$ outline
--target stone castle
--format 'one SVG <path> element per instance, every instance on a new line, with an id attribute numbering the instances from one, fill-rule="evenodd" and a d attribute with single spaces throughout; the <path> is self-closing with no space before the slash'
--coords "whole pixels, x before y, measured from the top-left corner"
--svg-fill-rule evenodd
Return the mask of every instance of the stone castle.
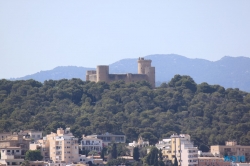
<path id="1" fill-rule="evenodd" d="M 138 61 L 138 74 L 133 74 L 129 73 L 125 74 L 109 74 L 109 66 L 103 65 L 101 65 L 97 66 L 96 70 L 91 70 L 87 71 L 86 76 L 86 81 L 92 81 L 96 82 L 103 81 L 109 83 L 113 81 L 124 80 L 125 82 L 125 83 L 141 81 L 142 80 L 148 81 L 152 86 L 154 89 L 155 87 L 155 67 L 152 67 L 151 64 L 152 61 L 150 60 L 146 60 L 143 58 L 139 58 Z"/>

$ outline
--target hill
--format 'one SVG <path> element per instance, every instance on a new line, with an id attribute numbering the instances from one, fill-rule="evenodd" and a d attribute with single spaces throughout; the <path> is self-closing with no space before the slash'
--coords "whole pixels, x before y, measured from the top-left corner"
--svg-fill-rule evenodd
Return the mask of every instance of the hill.
<path id="1" fill-rule="evenodd" d="M 159 87 L 154 89 L 145 81 L 127 84 L 123 82 L 114 82 L 110 84 L 102 82 L 97 83 L 91 82 L 85 82 L 79 79 L 73 79 L 51 80 L 41 83 L 33 80 L 21 81 L 16 81 L 0 80 L 0 132 L 9 131 L 17 131 L 27 129 L 43 130 L 46 133 L 54 132 L 59 127 L 70 127 L 74 135 L 81 138 L 82 134 L 88 135 L 95 133 L 103 133 L 108 132 L 116 134 L 125 134 L 129 142 L 137 139 L 139 135 L 150 141 L 150 145 L 156 143 L 159 139 L 167 137 L 174 133 L 185 133 L 190 134 L 195 144 L 202 150 L 208 150 L 209 145 L 222 144 L 228 140 L 235 140 L 242 145 L 250 145 L 250 124 L 249 120 L 250 116 L 250 94 L 236 89 L 227 89 L 218 85 L 210 85 L 206 83 L 196 84 L 191 77 L 185 76 L 175 75 L 168 84 L 163 84 Z"/>
<path id="2" fill-rule="evenodd" d="M 183 56 L 172 54 L 167 55 L 150 55 L 144 58 L 152 60 L 152 65 L 156 67 L 156 83 L 157 81 L 159 86 L 163 82 L 168 82 L 173 76 L 177 74 L 184 75 L 189 75 L 198 83 L 206 82 L 210 84 L 216 84 L 224 86 L 226 88 L 238 88 L 242 90 L 250 92 L 250 58 L 242 57 L 232 57 L 226 56 L 219 60 L 214 62 L 202 59 L 193 59 L 187 58 Z M 51 79 L 56 80 L 64 78 L 68 79 L 73 78 L 79 78 L 85 80 L 85 72 L 90 68 L 76 67 L 71 66 L 69 67 L 58 67 L 52 70 L 40 72 L 35 74 L 19 78 L 12 80 L 21 80 L 34 79 L 42 82 L 45 80 Z M 123 59 L 110 65 L 110 73 L 137 73 L 137 59 Z"/>
<path id="3" fill-rule="evenodd" d="M 44 82 L 46 80 L 54 80 L 67 79 L 76 78 L 80 78 L 84 80 L 85 80 L 86 71 L 88 70 L 92 70 L 95 68 L 89 68 L 73 66 L 60 66 L 51 70 L 36 72 L 38 73 L 33 74 L 18 78 L 12 78 L 9 80 L 27 80 L 31 79 L 36 80 L 40 82 Z"/>

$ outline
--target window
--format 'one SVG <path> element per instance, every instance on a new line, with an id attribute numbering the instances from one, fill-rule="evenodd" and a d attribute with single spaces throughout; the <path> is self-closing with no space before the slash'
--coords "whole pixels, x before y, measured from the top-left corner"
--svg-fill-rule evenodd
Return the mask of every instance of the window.
<path id="1" fill-rule="evenodd" d="M 19 152 L 19 150 L 16 150 L 16 152 Z"/>

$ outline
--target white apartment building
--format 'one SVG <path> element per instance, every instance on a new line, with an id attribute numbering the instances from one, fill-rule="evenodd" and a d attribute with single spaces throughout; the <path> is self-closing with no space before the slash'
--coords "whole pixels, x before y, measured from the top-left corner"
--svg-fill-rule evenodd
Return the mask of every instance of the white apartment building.
<path id="1" fill-rule="evenodd" d="M 180 166 L 197 166 L 198 164 L 198 151 L 197 147 L 194 147 L 192 142 L 190 140 L 190 135 L 186 134 L 182 134 L 178 135 L 177 134 L 173 134 L 170 138 L 164 139 L 157 144 L 155 146 L 159 149 L 161 149 L 163 154 L 164 160 L 169 162 L 170 163 L 174 162 L 175 157 L 177 158 L 178 164 Z"/>
<path id="2" fill-rule="evenodd" d="M 85 137 L 85 135 L 83 135 L 79 147 L 82 150 L 87 150 L 92 151 L 101 152 L 101 151 L 103 148 L 103 141 L 100 139 L 94 137 L 88 136 Z"/>
<path id="3" fill-rule="evenodd" d="M 197 147 L 194 147 L 192 142 L 188 142 L 186 141 L 181 143 L 181 147 L 179 152 L 181 152 L 178 155 L 180 161 L 180 165 L 183 166 L 198 166 L 198 151 Z"/>
<path id="4" fill-rule="evenodd" d="M 171 138 L 167 139 L 162 139 L 162 140 L 158 142 L 159 143 L 155 145 L 158 149 L 162 149 L 162 150 L 171 148 Z"/>
<path id="5" fill-rule="evenodd" d="M 105 134 L 97 135 L 89 135 L 89 137 L 101 139 L 103 141 L 103 145 L 107 146 L 108 145 L 112 143 L 124 143 L 126 142 L 126 138 L 125 135 L 116 135 L 106 132 Z"/>
<path id="6" fill-rule="evenodd" d="M 129 146 L 132 147 L 145 147 L 149 146 L 149 141 L 146 141 L 142 139 L 144 138 L 140 137 L 139 136 L 138 141 L 134 141 L 131 143 L 129 143 Z"/>

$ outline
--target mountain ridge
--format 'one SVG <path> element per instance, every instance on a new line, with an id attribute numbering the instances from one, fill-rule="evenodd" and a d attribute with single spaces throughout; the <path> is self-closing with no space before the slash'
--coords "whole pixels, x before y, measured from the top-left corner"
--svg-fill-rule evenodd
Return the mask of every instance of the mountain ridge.
<path id="1" fill-rule="evenodd" d="M 189 75 L 194 79 L 196 83 L 206 82 L 210 84 L 218 84 L 223 86 L 226 88 L 238 88 L 245 91 L 250 91 L 250 87 L 247 86 L 250 84 L 250 58 L 241 56 L 237 57 L 224 56 L 219 60 L 215 61 L 211 61 L 203 59 L 197 58 L 192 59 L 181 55 L 173 54 L 154 54 L 143 57 L 146 59 L 152 59 L 152 66 L 156 66 L 156 82 L 168 82 L 173 76 L 177 74 L 184 75 Z M 79 67 L 73 66 L 59 66 L 51 70 L 37 72 L 37 73 L 18 78 L 10 79 L 13 80 L 22 80 L 33 79 L 38 81 L 43 82 L 50 79 L 56 80 L 66 78 L 64 79 L 79 78 L 85 81 L 85 75 L 87 70 L 94 70 L 94 68 Z M 137 58 L 125 58 L 127 59 L 122 59 L 109 65 L 110 69 L 110 73 L 137 73 Z"/>

